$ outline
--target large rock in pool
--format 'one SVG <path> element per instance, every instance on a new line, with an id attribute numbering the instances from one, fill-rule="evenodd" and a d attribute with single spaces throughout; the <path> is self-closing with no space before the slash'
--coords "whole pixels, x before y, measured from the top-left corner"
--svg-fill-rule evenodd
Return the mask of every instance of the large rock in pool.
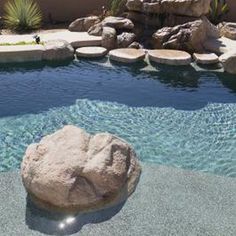
<path id="1" fill-rule="evenodd" d="M 131 146 L 121 139 L 113 135 L 106 133 L 91 135 L 79 128 L 74 126 L 66 126 L 53 134 L 44 137 L 39 143 L 31 144 L 27 149 L 21 167 L 21 174 L 24 186 L 32 199 L 39 207 L 68 212 L 73 212 L 98 209 L 103 207 L 107 207 L 124 201 L 134 191 L 141 172 L 141 168 L 139 164 L 135 153 Z"/>
<path id="2" fill-rule="evenodd" d="M 229 73 L 234 74 L 236 75 L 236 50 L 234 51 L 232 51 L 224 54 L 219 57 L 220 62 L 222 63 L 225 71 Z"/>

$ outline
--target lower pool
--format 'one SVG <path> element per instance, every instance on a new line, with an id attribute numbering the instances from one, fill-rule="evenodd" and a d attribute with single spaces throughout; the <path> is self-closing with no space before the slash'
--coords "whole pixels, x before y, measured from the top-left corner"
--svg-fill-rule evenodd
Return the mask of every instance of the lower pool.
<path id="1" fill-rule="evenodd" d="M 43 136 L 56 130 L 67 124 L 75 124 L 92 133 L 106 131 L 113 133 L 129 141 L 134 147 L 142 161 L 174 166 L 229 176 L 236 177 L 236 78 L 223 73 L 204 71 L 197 71 L 191 67 L 160 67 L 150 70 L 143 69 L 144 64 L 131 67 L 119 65 L 111 66 L 105 62 L 85 61 L 75 61 L 69 65 L 53 66 L 39 65 L 35 66 L 13 67 L 0 67 L 0 171 L 8 171 L 19 167 L 26 147 L 31 143 L 40 140 Z"/>

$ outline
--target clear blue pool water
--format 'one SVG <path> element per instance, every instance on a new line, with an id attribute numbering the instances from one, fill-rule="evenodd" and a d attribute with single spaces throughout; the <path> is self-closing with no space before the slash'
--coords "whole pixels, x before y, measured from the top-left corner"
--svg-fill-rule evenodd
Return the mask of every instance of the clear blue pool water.
<path id="1" fill-rule="evenodd" d="M 134 146 L 142 161 L 174 166 L 188 169 L 197 170 L 228 176 L 236 177 L 236 77 L 216 72 L 198 72 L 190 67 L 158 67 L 158 71 L 142 71 L 143 64 L 134 67 L 120 66 L 107 67 L 92 61 L 75 61 L 68 65 L 54 66 L 32 65 L 17 67 L 0 68 L 0 171 L 6 171 L 19 168 L 22 157 L 27 146 L 31 143 L 39 140 L 45 135 L 55 131 L 66 124 L 76 124 L 92 133 L 103 131 L 108 131 L 128 140 Z"/>

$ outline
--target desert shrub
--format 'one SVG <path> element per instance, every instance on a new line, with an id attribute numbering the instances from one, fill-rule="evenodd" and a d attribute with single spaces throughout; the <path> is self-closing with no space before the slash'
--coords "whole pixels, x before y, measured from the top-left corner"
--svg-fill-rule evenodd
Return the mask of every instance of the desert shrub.
<path id="1" fill-rule="evenodd" d="M 4 20 L 6 27 L 12 30 L 19 31 L 27 31 L 36 29 L 40 28 L 42 20 L 42 15 L 39 7 L 37 3 L 32 0 L 10 0 L 5 4 L 4 11 L 5 11 Z"/>

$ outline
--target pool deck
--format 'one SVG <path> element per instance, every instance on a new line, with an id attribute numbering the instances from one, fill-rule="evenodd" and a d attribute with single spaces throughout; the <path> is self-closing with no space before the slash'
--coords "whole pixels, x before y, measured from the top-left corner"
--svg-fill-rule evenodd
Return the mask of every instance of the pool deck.
<path id="1" fill-rule="evenodd" d="M 78 216 L 72 220 L 65 220 L 62 215 L 55 220 L 55 216 L 46 219 L 44 213 L 34 208 L 28 201 L 26 206 L 26 195 L 20 179 L 19 172 L 0 173 L 0 235 L 9 236 L 28 235 L 74 235 L 87 236 L 91 235 L 96 236 L 132 236 L 155 236 L 184 235 L 188 236 L 197 235 L 207 236 L 211 235 L 218 236 L 236 236 L 236 179 L 183 170 L 181 169 L 142 163 L 143 171 L 141 179 L 136 191 L 127 201 L 124 205 L 119 206 L 96 213 L 89 213 Z"/>
<path id="2" fill-rule="evenodd" d="M 65 29 L 61 29 L 63 30 L 54 31 L 46 30 L 47 31 L 36 33 L 40 36 L 41 40 L 41 41 L 56 40 L 64 40 L 71 44 L 74 48 L 76 48 L 86 46 L 97 46 L 101 45 L 101 37 L 99 36 L 92 36 L 90 35 L 86 32 L 71 32 Z M 16 35 L 12 34 L 14 35 L 0 35 L 0 44 L 8 43 L 12 43 L 12 44 L 20 42 L 30 42 L 34 41 L 33 36 L 35 34 L 24 34 Z M 10 47 L 8 46 L 0 46 L 3 47 Z"/>

